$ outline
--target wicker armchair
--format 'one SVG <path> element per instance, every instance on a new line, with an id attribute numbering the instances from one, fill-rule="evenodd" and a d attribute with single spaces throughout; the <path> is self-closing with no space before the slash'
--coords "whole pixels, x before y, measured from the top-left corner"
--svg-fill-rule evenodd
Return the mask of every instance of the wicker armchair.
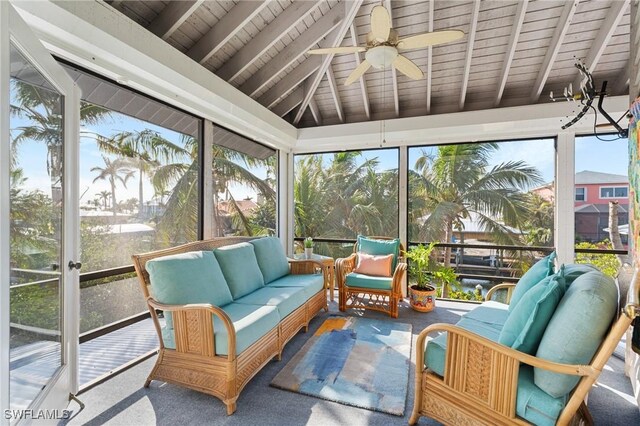
<path id="1" fill-rule="evenodd" d="M 407 266 L 404 257 L 404 248 L 401 243 L 399 246 L 399 253 L 395 260 L 396 266 L 388 288 L 379 288 L 379 286 L 372 286 L 371 288 L 359 286 L 349 286 L 347 276 L 352 273 L 356 266 L 358 253 L 358 241 L 354 245 L 353 254 L 346 258 L 341 258 L 336 260 L 336 279 L 338 284 L 339 294 L 339 310 L 344 312 L 347 308 L 367 309 L 385 312 L 394 318 L 398 318 L 398 304 L 402 296 L 401 285 Z M 375 236 L 366 238 L 374 240 L 392 241 L 392 238 Z"/>

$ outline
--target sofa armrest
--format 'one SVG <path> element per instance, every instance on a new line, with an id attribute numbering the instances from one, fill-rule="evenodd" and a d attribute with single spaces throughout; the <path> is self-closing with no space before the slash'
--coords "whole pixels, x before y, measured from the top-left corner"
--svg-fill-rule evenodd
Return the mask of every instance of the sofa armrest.
<path id="1" fill-rule="evenodd" d="M 503 283 L 494 286 L 490 288 L 486 295 L 485 300 L 487 301 L 492 300 L 492 296 L 497 292 L 502 290 L 506 290 L 507 294 L 506 299 L 504 303 L 509 304 L 512 296 L 513 290 L 515 289 L 516 283 Z"/>
<path id="2" fill-rule="evenodd" d="M 348 273 L 352 272 L 356 265 L 357 254 L 353 253 L 349 257 L 343 258 L 338 258 L 335 263 L 336 279 L 339 290 L 343 287 L 345 282 L 345 278 Z"/>
<path id="3" fill-rule="evenodd" d="M 308 259 L 293 259 L 287 258 L 290 266 L 291 274 L 295 275 L 298 274 L 311 274 L 315 273 L 319 269 L 323 271 L 323 274 L 326 274 L 325 268 L 321 262 L 316 260 Z"/>
<path id="4" fill-rule="evenodd" d="M 227 344 L 228 352 L 227 356 L 230 361 L 236 358 L 236 331 L 230 318 L 220 307 L 209 304 L 194 304 L 172 305 L 160 303 L 151 297 L 147 297 L 147 303 L 152 313 L 153 322 L 159 337 L 161 350 L 165 347 L 158 319 L 155 313 L 156 309 L 172 313 L 175 337 L 176 351 L 194 353 L 206 356 L 215 356 L 215 345 L 213 319 L 212 315 L 216 315 L 222 322 L 227 331 L 228 340 Z M 194 342 L 202 342 L 196 347 L 188 344 L 189 341 Z"/>

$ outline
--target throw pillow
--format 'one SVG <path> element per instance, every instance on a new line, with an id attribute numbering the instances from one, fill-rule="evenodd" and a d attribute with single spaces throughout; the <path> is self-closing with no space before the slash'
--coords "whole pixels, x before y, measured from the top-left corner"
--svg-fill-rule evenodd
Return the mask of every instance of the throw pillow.
<path id="1" fill-rule="evenodd" d="M 560 273 L 548 277 L 527 291 L 516 306 L 509 314 L 501 331 L 498 342 L 525 353 L 534 354 L 537 350 L 546 328 L 554 312 L 564 293 L 565 285 L 561 267 Z"/>
<path id="2" fill-rule="evenodd" d="M 388 277 L 392 276 L 392 270 L 393 254 L 385 255 L 372 255 L 361 253 L 358 256 L 357 264 L 354 272 L 366 275 Z"/>
<path id="3" fill-rule="evenodd" d="M 553 252 L 551 254 L 545 257 L 532 266 L 519 280 L 513 292 L 509 306 L 509 311 L 511 312 L 526 292 L 546 277 L 552 275 L 554 272 L 554 261 L 557 253 Z"/>
<path id="4" fill-rule="evenodd" d="M 357 240 L 358 246 L 358 253 L 363 253 L 373 255 L 384 255 L 393 254 L 394 258 L 392 264 L 392 269 L 394 270 L 397 262 L 397 258 L 399 255 L 400 239 L 384 240 L 369 238 L 359 235 Z"/>

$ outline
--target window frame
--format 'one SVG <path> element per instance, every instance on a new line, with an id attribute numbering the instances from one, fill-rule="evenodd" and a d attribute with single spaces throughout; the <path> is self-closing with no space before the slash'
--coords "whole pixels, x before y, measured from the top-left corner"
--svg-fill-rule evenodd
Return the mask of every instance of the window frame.
<path id="1" fill-rule="evenodd" d="M 604 199 L 612 200 L 615 199 L 628 199 L 629 197 L 629 186 L 627 185 L 601 185 L 603 186 L 599 186 L 599 198 Z M 614 192 L 618 189 L 625 189 L 626 191 L 626 195 L 624 196 L 616 196 Z M 602 192 L 602 191 L 607 189 L 612 189 L 612 196 L 604 196 Z"/>
<path id="2" fill-rule="evenodd" d="M 578 186 L 575 187 L 574 196 L 574 201 L 579 202 L 586 202 L 587 200 L 587 194 L 588 192 L 586 187 L 582 186 L 578 187 Z M 578 195 L 577 191 L 579 190 L 583 190 L 582 199 L 578 199 Z"/>

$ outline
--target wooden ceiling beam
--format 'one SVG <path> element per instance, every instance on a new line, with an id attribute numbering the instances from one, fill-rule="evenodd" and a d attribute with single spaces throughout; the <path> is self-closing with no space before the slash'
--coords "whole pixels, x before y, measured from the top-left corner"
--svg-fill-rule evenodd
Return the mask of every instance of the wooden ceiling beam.
<path id="1" fill-rule="evenodd" d="M 322 47 L 333 47 L 338 46 L 342 42 L 358 11 L 363 1 L 364 0 L 353 0 L 341 3 L 333 8 L 326 16 L 334 10 L 341 14 L 342 20 L 335 32 L 328 36 Z M 293 120 L 294 125 L 298 124 L 303 114 L 311 99 L 314 95 L 333 58 L 333 54 L 323 55 L 323 61 L 321 66 L 314 76 L 309 79 L 305 82 L 305 97 Z"/>
<path id="2" fill-rule="evenodd" d="M 336 108 L 338 116 L 341 122 L 345 122 L 344 115 L 342 105 L 339 94 L 337 85 L 333 71 L 333 70 L 330 64 L 326 73 L 330 91 L 334 100 L 334 104 Z"/>
<path id="3" fill-rule="evenodd" d="M 343 21 L 344 13 L 344 4 L 337 5 L 318 20 L 291 43 L 271 59 L 267 64 L 262 67 L 240 87 L 241 91 L 249 96 L 253 97 L 256 93 L 302 56 Z M 326 68 L 322 70 L 322 75 L 324 75 Z M 304 109 L 309 104 L 307 100 Z"/>
<path id="4" fill-rule="evenodd" d="M 284 116 L 291 111 L 301 103 L 304 96 L 304 90 L 300 87 L 294 91 L 282 102 L 281 102 L 271 110 L 280 117 Z"/>
<path id="5" fill-rule="evenodd" d="M 147 29 L 149 30 L 164 40 L 167 40 L 202 4 L 205 0 L 187 0 L 185 1 L 181 1 L 169 2 L 158 15 L 150 24 Z"/>
<path id="6" fill-rule="evenodd" d="M 400 114 L 399 101 L 398 87 L 397 78 L 397 72 L 394 66 L 391 66 L 392 87 L 393 91 L 394 101 L 394 108 L 397 118 Z M 393 15 L 392 11 L 391 0 L 385 0 L 384 2 L 392 23 L 393 28 Z M 384 89 L 384 82 L 383 84 L 383 91 Z"/>
<path id="7" fill-rule="evenodd" d="M 565 36 L 570 26 L 573 17 L 577 9 L 580 0 L 574 0 L 566 3 L 557 24 L 546 54 L 533 87 L 531 95 L 531 102 L 535 104 L 538 100 L 546 83 L 546 81 L 553 66 L 562 44 Z"/>
<path id="8" fill-rule="evenodd" d="M 360 87 L 362 95 L 364 108 L 366 117 L 370 120 L 371 114 L 370 109 L 370 105 L 367 87 L 365 77 L 366 73 L 361 76 L 359 80 Z M 357 47 L 358 43 L 357 33 L 355 29 L 355 25 L 352 23 L 350 27 L 350 33 L 352 40 L 352 45 Z M 362 61 L 359 52 L 355 52 L 354 54 L 356 65 L 356 67 L 360 65 Z"/>
<path id="9" fill-rule="evenodd" d="M 584 61 L 584 65 L 589 72 L 593 73 L 610 40 L 617 28 L 619 23 L 629 6 L 629 0 L 617 0 L 612 2 L 606 17 L 603 22 L 595 38 L 591 44 L 591 47 Z M 578 71 L 573 83 L 573 89 L 574 93 L 579 93 L 582 74 Z"/>
<path id="10" fill-rule="evenodd" d="M 630 84 L 630 60 L 628 60 L 624 67 L 618 74 L 614 80 L 610 90 L 611 90 L 612 94 L 616 95 L 621 94 L 628 93 L 628 89 Z"/>
<path id="11" fill-rule="evenodd" d="M 221 67 L 216 73 L 220 77 L 229 82 L 234 80 L 269 49 L 275 45 L 282 37 L 288 33 L 305 18 L 322 2 L 320 1 L 296 1 L 289 6 L 255 36 Z"/>
<path id="12" fill-rule="evenodd" d="M 500 105 L 509 74 L 511 66 L 513 60 L 526 13 L 528 2 L 528 0 L 520 0 L 516 10 L 514 22 L 511 31 L 511 35 L 508 43 L 508 47 L 504 59 L 496 97 L 494 104 L 496 107 Z"/>
<path id="13" fill-rule="evenodd" d="M 309 107 L 315 122 L 317 126 L 321 126 L 323 121 L 322 118 L 320 111 L 317 104 L 314 97 L 313 97 L 309 103 Z"/>
<path id="14" fill-rule="evenodd" d="M 426 100 L 427 114 L 430 114 L 431 110 L 432 86 L 432 63 L 433 47 L 428 45 L 427 52 L 427 71 L 426 75 L 427 87 Z M 428 28 L 429 33 L 434 31 L 434 22 L 435 4 L 435 0 L 430 0 L 429 3 Z"/>
<path id="15" fill-rule="evenodd" d="M 205 62 L 214 55 L 238 32 L 267 6 L 271 0 L 264 1 L 241 1 L 237 4 L 225 15 L 199 40 L 195 44 L 186 54 L 197 62 L 201 64 Z"/>
<path id="16" fill-rule="evenodd" d="M 475 38 L 478 20 L 480 5 L 480 0 L 474 0 L 472 12 L 469 32 L 467 36 L 468 39 L 467 44 L 467 48 L 465 56 L 465 65 L 463 74 L 462 85 L 459 103 L 459 110 L 463 110 L 465 103 L 470 72 L 473 53 L 473 47 L 475 42 Z"/>
<path id="17" fill-rule="evenodd" d="M 291 71 L 287 76 L 274 85 L 258 98 L 258 102 L 270 109 L 287 96 L 289 92 L 290 92 L 297 87 L 321 66 L 322 60 L 320 56 L 315 55 L 310 57 Z"/>

